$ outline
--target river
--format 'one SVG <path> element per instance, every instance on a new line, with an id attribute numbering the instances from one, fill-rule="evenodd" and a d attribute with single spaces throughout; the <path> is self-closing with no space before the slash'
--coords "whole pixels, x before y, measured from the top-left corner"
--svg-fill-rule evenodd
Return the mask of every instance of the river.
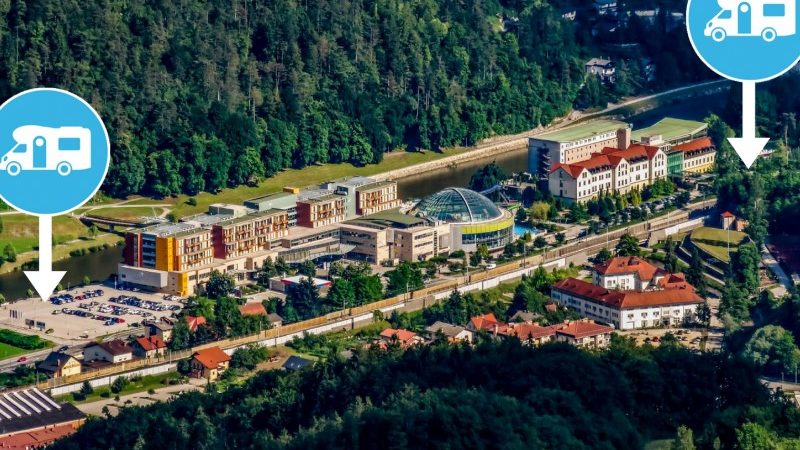
<path id="1" fill-rule="evenodd" d="M 527 148 L 464 163 L 457 166 L 398 180 L 398 192 L 402 199 L 419 198 L 429 195 L 447 187 L 466 187 L 473 173 L 493 160 L 509 173 L 527 170 Z M 635 128 L 647 127 L 667 116 L 693 120 L 702 120 L 711 113 L 721 114 L 726 106 L 728 95 L 726 91 L 677 101 L 668 99 L 652 109 L 639 113 L 632 107 L 625 107 L 614 111 L 608 115 L 628 121 Z M 111 274 L 115 273 L 116 267 L 122 256 L 122 247 L 119 246 L 95 253 L 54 262 L 54 269 L 67 271 L 63 286 L 80 284 L 85 275 L 94 280 L 106 280 Z M 23 298 L 30 286 L 22 271 L 17 271 L 8 274 L 0 275 L 0 292 L 8 299 Z"/>

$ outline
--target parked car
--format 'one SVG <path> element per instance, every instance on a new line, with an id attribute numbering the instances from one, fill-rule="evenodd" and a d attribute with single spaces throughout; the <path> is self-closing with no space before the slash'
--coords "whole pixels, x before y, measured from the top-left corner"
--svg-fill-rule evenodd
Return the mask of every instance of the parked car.
<path id="1" fill-rule="evenodd" d="M 17 362 L 22 363 L 29 361 L 27 360 L 29 359 L 25 356 L 21 356 L 17 361 Z"/>

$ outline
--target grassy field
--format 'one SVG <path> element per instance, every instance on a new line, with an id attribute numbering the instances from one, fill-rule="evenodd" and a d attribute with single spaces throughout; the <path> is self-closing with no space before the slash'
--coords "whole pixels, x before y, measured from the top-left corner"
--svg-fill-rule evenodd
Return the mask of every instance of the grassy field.
<path id="1" fill-rule="evenodd" d="M 226 189 L 217 194 L 202 193 L 195 197 L 198 203 L 194 206 L 187 204 L 188 196 L 179 196 L 175 201 L 174 213 L 179 217 L 206 211 L 209 205 L 213 203 L 228 203 L 239 204 L 247 199 L 280 191 L 284 186 L 304 187 L 335 179 L 352 176 L 368 176 L 438 159 L 460 153 L 465 150 L 457 149 L 448 149 L 440 153 L 430 151 L 422 152 L 406 152 L 398 151 L 384 155 L 382 163 L 358 167 L 348 164 L 328 164 L 308 167 L 298 170 L 292 169 L 284 171 L 263 181 L 257 186 L 240 186 L 236 188 Z"/>
<path id="2" fill-rule="evenodd" d="M 745 233 L 734 231 L 729 231 L 716 228 L 702 227 L 693 231 L 691 235 L 692 243 L 700 249 L 715 258 L 726 263 L 730 262 L 730 256 L 728 252 L 728 247 L 730 247 L 730 253 L 737 253 L 739 244 L 749 236 Z"/>
<path id="3" fill-rule="evenodd" d="M 85 399 L 77 401 L 72 394 L 67 394 L 56 398 L 59 400 L 75 404 L 89 403 L 107 398 L 112 398 L 118 395 L 122 396 L 136 393 L 145 392 L 151 389 L 157 389 L 168 385 L 168 380 L 180 378 L 180 374 L 176 372 L 166 372 L 168 373 L 142 377 L 135 381 L 131 381 L 123 390 L 118 393 L 112 393 L 109 387 L 100 387 L 94 390 L 92 394 L 87 395 Z"/>
<path id="4" fill-rule="evenodd" d="M 24 354 L 31 351 L 0 342 L 0 360 Z"/>
<path id="5" fill-rule="evenodd" d="M 151 217 L 155 214 L 157 216 L 163 212 L 164 208 L 158 207 L 136 206 L 129 207 L 113 207 L 92 209 L 86 213 L 90 215 L 117 219 L 134 221 L 144 217 Z"/>
<path id="6" fill-rule="evenodd" d="M 28 215 L 18 214 L 0 216 L 3 224 L 3 230 L 0 234 L 0 247 L 4 247 L 7 243 L 11 243 L 14 247 L 17 253 L 21 253 L 33 250 L 38 244 L 38 220 L 34 217 Z M 53 232 L 54 238 L 57 244 L 88 236 L 88 228 L 75 218 L 68 216 L 56 216 L 53 221 Z"/>
<path id="7" fill-rule="evenodd" d="M 746 233 L 731 230 L 729 231 L 716 228 L 706 227 L 702 227 L 692 231 L 692 240 L 715 241 L 720 241 L 724 242 L 728 240 L 728 236 L 730 236 L 730 243 L 738 246 L 741 241 L 748 237 Z"/>

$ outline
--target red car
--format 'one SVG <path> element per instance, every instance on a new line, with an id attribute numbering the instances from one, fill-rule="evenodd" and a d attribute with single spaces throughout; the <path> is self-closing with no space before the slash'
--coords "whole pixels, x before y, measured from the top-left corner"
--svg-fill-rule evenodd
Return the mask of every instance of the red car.
<path id="1" fill-rule="evenodd" d="M 17 361 L 18 362 L 23 363 L 27 361 L 29 359 L 25 356 L 20 357 Z"/>

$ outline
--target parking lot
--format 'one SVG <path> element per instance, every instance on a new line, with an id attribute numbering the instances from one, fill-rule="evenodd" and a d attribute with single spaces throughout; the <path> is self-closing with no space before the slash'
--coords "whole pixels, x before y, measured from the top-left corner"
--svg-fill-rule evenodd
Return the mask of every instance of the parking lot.
<path id="1" fill-rule="evenodd" d="M 130 331 L 142 326 L 144 320 L 159 320 L 163 317 L 169 317 L 179 312 L 182 306 L 176 297 L 165 299 L 163 294 L 158 294 L 120 290 L 98 285 L 57 292 L 48 301 L 28 300 L 20 301 L 4 306 L 0 326 L 6 326 L 13 329 L 28 329 L 50 339 L 59 341 L 90 340 L 102 336 Z"/>

